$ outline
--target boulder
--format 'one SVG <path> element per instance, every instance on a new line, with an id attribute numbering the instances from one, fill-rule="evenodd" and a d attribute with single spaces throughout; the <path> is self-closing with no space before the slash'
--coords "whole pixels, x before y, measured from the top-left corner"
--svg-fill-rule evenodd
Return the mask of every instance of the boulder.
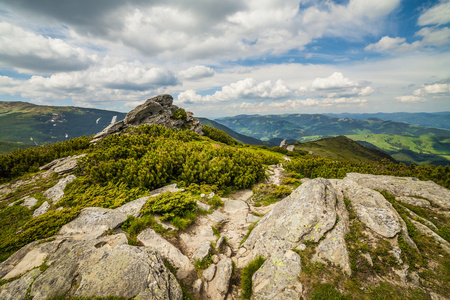
<path id="1" fill-rule="evenodd" d="M 44 192 L 44 196 L 55 204 L 61 199 L 64 197 L 64 190 L 67 184 L 73 181 L 76 177 L 74 175 L 70 175 L 66 177 L 61 179 L 60 179 L 56 185 L 50 188 L 46 191 Z"/>
<path id="2" fill-rule="evenodd" d="M 80 154 L 82 155 L 78 155 L 72 156 L 56 159 L 49 163 L 39 168 L 41 170 L 51 170 L 61 175 L 66 174 L 67 174 L 76 170 L 77 166 L 78 160 L 86 155 L 87 154 Z"/>
<path id="3" fill-rule="evenodd" d="M 46 213 L 50 207 L 51 205 L 46 201 L 42 203 L 42 205 L 33 212 L 33 217 L 37 217 L 41 215 Z"/>
<path id="4" fill-rule="evenodd" d="M 138 106 L 127 114 L 124 120 L 115 123 L 108 126 L 101 132 L 96 134 L 91 142 L 94 143 L 107 136 L 112 134 L 116 134 L 122 132 L 131 127 L 136 127 L 142 124 L 153 124 L 167 126 L 165 127 L 176 129 L 183 129 L 187 128 L 197 133 L 203 135 L 202 126 L 198 120 L 193 117 L 192 113 L 188 112 L 187 111 L 185 119 L 173 119 L 173 113 L 179 108 L 173 104 L 173 99 L 171 95 L 163 94 L 146 100 L 146 102 Z"/>
<path id="5" fill-rule="evenodd" d="M 420 199 L 415 197 L 403 196 L 397 196 L 395 199 L 398 201 L 411 205 L 415 206 L 422 207 L 426 208 L 431 206 L 430 202 L 424 199 Z"/>
<path id="6" fill-rule="evenodd" d="M 270 300 L 277 299 L 299 299 L 302 292 L 302 285 L 298 280 L 298 276 L 301 271 L 301 259 L 298 254 L 288 249 L 285 253 L 279 252 L 276 253 L 266 260 L 262 266 L 255 272 L 252 278 L 252 299 Z"/>
<path id="7" fill-rule="evenodd" d="M 211 242 L 207 241 L 207 242 L 202 243 L 198 249 L 196 251 L 193 256 L 193 260 L 195 261 L 196 260 L 202 261 L 207 258 L 210 253 L 212 249 L 212 247 Z"/>
<path id="8" fill-rule="evenodd" d="M 276 204 L 273 210 L 264 216 L 250 234 L 246 241 L 243 243 L 242 247 L 247 250 L 238 261 L 238 267 L 242 267 L 259 255 L 265 257 L 269 257 L 274 253 L 280 252 L 284 253 L 288 250 L 292 249 L 304 241 L 311 241 L 318 242 L 321 237 L 335 225 L 336 221 L 336 211 L 337 195 L 329 180 L 318 178 L 306 182 L 296 189 L 292 194 Z"/>
<path id="9" fill-rule="evenodd" d="M 151 196 L 145 196 L 129 202 L 119 207 L 114 209 L 116 211 L 124 214 L 133 216 L 136 218 L 140 215 L 140 211 L 150 197 Z"/>
<path id="10" fill-rule="evenodd" d="M 147 229 L 138 234 L 137 239 L 145 246 L 155 250 L 165 259 L 172 265 L 177 269 L 176 278 L 183 279 L 190 275 L 194 271 L 194 267 L 190 261 L 189 258 L 182 254 L 180 250 L 163 238 L 152 229 Z"/>
<path id="11" fill-rule="evenodd" d="M 205 280 L 208 282 L 212 281 L 216 272 L 216 266 L 215 264 L 211 264 L 208 268 L 203 271 L 202 274 Z"/>
<path id="12" fill-rule="evenodd" d="M 38 269 L 33 269 L 26 274 L 22 276 L 18 279 L 14 281 L 8 283 L 0 287 L 0 299 L 7 300 L 22 300 L 26 299 L 28 289 L 29 289 L 35 278 L 41 274 L 41 271 Z"/>
<path id="13" fill-rule="evenodd" d="M 216 273 L 214 278 L 208 285 L 207 293 L 212 300 L 221 300 L 225 299 L 229 289 L 233 266 L 231 258 L 227 258 L 222 260 L 217 264 Z"/>

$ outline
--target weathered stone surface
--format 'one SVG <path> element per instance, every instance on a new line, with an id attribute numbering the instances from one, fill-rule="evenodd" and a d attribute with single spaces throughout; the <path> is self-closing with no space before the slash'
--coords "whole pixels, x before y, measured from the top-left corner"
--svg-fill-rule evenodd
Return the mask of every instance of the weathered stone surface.
<path id="1" fill-rule="evenodd" d="M 136 219 L 140 214 L 140 210 L 150 197 L 151 196 L 145 196 L 129 202 L 115 209 L 115 211 L 128 215 L 134 216 Z"/>
<path id="2" fill-rule="evenodd" d="M 282 140 L 279 146 L 281 148 L 286 148 L 287 146 L 287 140 L 285 139 L 283 140 Z"/>
<path id="3" fill-rule="evenodd" d="M 70 156 L 66 157 L 53 160 L 53 161 L 39 168 L 41 170 L 51 170 L 61 175 L 69 173 L 74 171 L 77 167 L 78 160 L 86 155 L 87 154 L 80 154 L 82 155 Z"/>
<path id="4" fill-rule="evenodd" d="M 427 199 L 435 204 L 447 209 L 450 209 L 450 190 L 447 189 L 431 181 L 421 181 L 415 178 L 405 177 L 399 177 L 379 175 L 373 175 L 353 173 L 348 173 L 346 178 L 351 179 L 361 185 L 372 189 L 381 191 L 385 190 L 396 196 L 403 196 L 422 197 Z"/>
<path id="5" fill-rule="evenodd" d="M 219 236 L 221 237 L 217 240 L 215 248 L 216 248 L 216 251 L 218 251 L 224 246 L 225 242 L 225 237 L 223 236 Z"/>
<path id="6" fill-rule="evenodd" d="M 252 214 L 248 214 L 246 221 L 249 223 L 252 223 L 257 222 L 262 218 L 260 217 L 256 216 Z"/>
<path id="7" fill-rule="evenodd" d="M 216 274 L 214 278 L 208 285 L 207 292 L 211 299 L 216 300 L 221 300 L 225 299 L 229 289 L 230 281 L 232 273 L 232 259 L 227 258 L 220 261 L 217 265 Z"/>
<path id="8" fill-rule="evenodd" d="M 216 266 L 215 264 L 211 264 L 208 268 L 204 270 L 202 274 L 205 280 L 209 282 L 213 280 L 216 270 Z"/>
<path id="9" fill-rule="evenodd" d="M 351 274 L 351 270 L 348 251 L 345 239 L 346 234 L 349 232 L 349 216 L 343 199 L 343 195 L 341 191 L 337 190 L 336 192 L 337 198 L 337 205 L 336 210 L 339 220 L 332 230 L 326 234 L 324 239 L 319 244 L 316 248 L 316 252 L 313 258 L 313 261 L 320 261 L 324 260 L 341 267 L 343 271 L 349 275 Z"/>
<path id="10" fill-rule="evenodd" d="M 98 207 L 89 207 L 82 210 L 78 217 L 69 223 L 65 225 L 59 230 L 58 234 L 63 235 L 76 235 L 85 234 L 96 235 L 101 234 L 106 231 L 117 228 L 119 226 L 127 219 L 127 215 L 124 213 L 116 211 L 111 209 L 107 209 Z"/>
<path id="11" fill-rule="evenodd" d="M 189 258 L 182 254 L 180 250 L 163 238 L 152 229 L 146 229 L 140 233 L 137 237 L 138 240 L 142 242 L 144 246 L 148 247 L 155 250 L 165 259 L 172 265 L 176 268 L 178 268 L 177 275 L 176 275 L 179 279 L 183 279 L 190 275 L 194 271 L 194 267 L 190 261 Z"/>
<path id="12" fill-rule="evenodd" d="M 401 226 L 395 210 L 392 206 L 380 193 L 369 188 L 366 188 L 361 186 L 351 179 L 345 178 L 341 183 L 345 196 L 350 200 L 355 211 L 358 217 L 365 225 L 378 234 L 388 238 L 392 238 L 401 231 Z"/>
<path id="13" fill-rule="evenodd" d="M 74 175 L 70 175 L 66 177 L 61 179 L 60 179 L 56 185 L 50 188 L 46 191 L 44 193 L 44 197 L 45 197 L 54 203 L 57 203 L 60 199 L 64 197 L 64 189 L 68 183 L 72 182 L 76 177 Z"/>
<path id="14" fill-rule="evenodd" d="M 20 205 L 30 208 L 31 208 L 39 201 L 36 198 L 27 196 L 23 200 L 25 201 Z"/>
<path id="15" fill-rule="evenodd" d="M 101 132 L 95 135 L 91 143 L 94 143 L 106 136 L 119 133 L 131 127 L 136 127 L 142 124 L 155 124 L 177 129 L 188 128 L 196 133 L 203 134 L 202 130 L 202 126 L 198 120 L 194 118 L 192 112 L 186 112 L 186 119 L 172 119 L 173 112 L 179 108 L 172 104 L 173 100 L 172 96 L 168 95 L 160 95 L 153 98 L 149 99 L 143 104 L 138 106 L 127 114 L 124 120 L 118 122 L 110 125 Z"/>
<path id="16" fill-rule="evenodd" d="M 214 211 L 213 213 L 208 215 L 208 218 L 212 220 L 214 222 L 222 224 L 228 222 L 229 220 L 229 218 L 224 214 L 218 211 Z"/>
<path id="17" fill-rule="evenodd" d="M 5 300 L 21 300 L 25 299 L 28 289 L 31 285 L 36 277 L 40 275 L 41 271 L 38 269 L 33 269 L 26 274 L 21 277 L 17 280 L 13 281 L 2 286 L 0 286 L 0 299 Z"/>
<path id="18" fill-rule="evenodd" d="M 428 236 L 434 239 L 436 242 L 438 244 L 448 253 L 450 254 L 450 243 L 448 242 L 429 228 L 421 223 L 414 220 L 410 218 L 409 220 L 411 221 L 417 230 L 423 234 Z"/>
<path id="19" fill-rule="evenodd" d="M 207 242 L 202 243 L 193 256 L 193 260 L 197 260 L 201 261 L 207 258 L 210 253 L 212 249 L 212 247 L 211 242 L 207 241 Z"/>
<path id="20" fill-rule="evenodd" d="M 200 201 L 197 201 L 197 206 L 198 208 L 203 210 L 205 211 L 209 211 L 211 207 L 208 205 Z"/>
<path id="21" fill-rule="evenodd" d="M 404 203 L 420 207 L 430 207 L 430 202 L 426 200 L 417 198 L 416 197 L 402 196 L 397 196 L 396 199 L 397 201 L 404 202 Z"/>
<path id="22" fill-rule="evenodd" d="M 192 231 L 180 234 L 180 240 L 186 249 L 185 253 L 190 257 L 194 254 L 201 245 L 203 243 L 207 242 L 207 241 L 211 242 L 215 242 L 217 238 L 216 237 L 210 225 L 201 225 L 192 229 Z"/>
<path id="23" fill-rule="evenodd" d="M 247 203 L 245 201 L 239 200 L 228 200 L 224 201 L 224 211 L 227 213 L 231 214 L 236 213 L 242 211 L 248 212 L 249 208 Z"/>
<path id="24" fill-rule="evenodd" d="M 37 217 L 41 215 L 46 213 L 50 207 L 51 205 L 46 201 L 42 203 L 40 207 L 36 209 L 33 213 L 33 217 Z"/>
<path id="25" fill-rule="evenodd" d="M 238 267 L 242 267 L 258 255 L 269 257 L 274 253 L 280 252 L 284 253 L 288 250 L 295 248 L 299 243 L 309 240 L 318 242 L 322 235 L 333 227 L 336 221 L 336 209 L 337 197 L 336 192 L 329 181 L 321 178 L 318 178 L 304 183 L 291 194 L 276 205 L 273 210 L 264 216 L 253 230 L 242 246 L 248 250 L 238 261 Z"/>
<path id="26" fill-rule="evenodd" d="M 302 291 L 302 286 L 297 278 L 301 271 L 301 259 L 298 254 L 290 250 L 284 253 L 280 252 L 276 253 L 266 260 L 262 266 L 254 273 L 252 280 L 252 299 L 265 299 L 269 300 L 278 299 L 299 299 Z"/>
<path id="27" fill-rule="evenodd" d="M 200 279 L 196 279 L 198 280 L 194 281 L 193 286 L 193 293 L 196 295 L 200 295 L 202 291 L 203 285 L 203 281 Z"/>

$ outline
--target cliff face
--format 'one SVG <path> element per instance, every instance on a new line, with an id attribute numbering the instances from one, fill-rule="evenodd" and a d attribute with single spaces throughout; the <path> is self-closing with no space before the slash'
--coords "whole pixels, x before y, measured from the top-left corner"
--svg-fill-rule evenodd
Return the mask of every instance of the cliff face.
<path id="1" fill-rule="evenodd" d="M 132 150 L 128 142 L 124 148 L 107 149 L 57 160 L 41 167 L 42 172 L 0 186 L 0 211 L 2 218 L 13 218 L 9 227 L 4 227 L 12 246 L 16 236 L 29 237 L 26 241 L 15 248 L 15 253 L 1 253 L 0 257 L 11 256 L 0 264 L 0 299 L 48 299 L 54 297 L 123 297 L 127 299 L 183 299 L 183 293 L 189 292 L 197 299 L 241 299 L 245 296 L 254 299 L 322 299 L 332 296 L 339 299 L 378 299 L 382 296 L 394 299 L 447 299 L 450 290 L 448 286 L 450 258 L 449 228 L 450 190 L 429 181 L 422 181 L 415 178 L 348 173 L 344 179 L 302 178 L 301 184 L 279 202 L 262 201 L 257 188 L 240 190 L 221 198 L 206 187 L 179 181 L 186 189 L 178 188 L 175 182 L 158 189 L 139 194 L 139 189 L 126 187 L 114 193 L 108 191 L 124 184 L 115 182 L 110 170 L 94 169 L 100 174 L 106 173 L 113 179 L 101 185 L 75 167 L 90 158 L 96 168 L 103 163 L 99 156 L 110 150 L 117 161 L 125 158 L 129 165 L 133 161 L 125 156 L 126 149 L 150 157 L 137 146 Z M 196 120 L 173 105 L 171 96 L 163 95 L 151 99 L 128 114 L 125 120 L 112 125 L 97 135 L 96 140 L 140 124 L 162 124 L 171 128 L 188 128 L 201 133 Z M 172 173 L 204 170 L 191 176 L 205 175 L 207 165 L 211 162 L 211 168 L 226 167 L 220 170 L 232 176 L 244 172 L 254 173 L 251 165 L 239 166 L 244 160 L 218 160 L 216 155 L 200 164 L 184 163 Z M 183 130 L 196 138 L 190 150 L 202 149 L 200 155 L 212 149 L 229 157 L 250 154 Z M 266 187 L 285 192 L 290 189 L 281 183 L 295 180 L 283 171 L 283 164 L 267 166 Z M 181 160 L 184 154 L 165 151 L 159 151 L 168 164 L 155 167 L 155 172 Z M 38 231 L 26 235 L 30 228 L 51 232 L 45 239 L 37 240 Z M 78 185 L 90 185 L 85 195 L 72 195 Z M 108 193 L 112 199 L 97 200 Z M 28 219 L 21 220 L 19 213 L 27 214 Z M 289 157 L 277 156 L 288 164 Z M 1 249 L 10 249 L 0 240 Z M 93 196 L 91 186 L 100 191 Z M 263 164 L 254 157 L 253 164 Z M 182 142 L 171 141 L 171 145 L 178 145 Z M 3 212 L 17 213 L 11 217 Z M 152 143 L 143 148 L 153 148 Z M 192 223 L 184 223 L 189 217 Z"/>

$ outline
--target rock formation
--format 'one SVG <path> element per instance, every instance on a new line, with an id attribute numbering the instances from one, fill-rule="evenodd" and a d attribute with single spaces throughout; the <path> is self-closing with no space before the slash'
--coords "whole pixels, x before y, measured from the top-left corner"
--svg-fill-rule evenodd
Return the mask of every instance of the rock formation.
<path id="1" fill-rule="evenodd" d="M 174 113 L 181 109 L 177 106 L 173 105 L 173 99 L 171 95 L 165 94 L 148 99 L 144 104 L 138 106 L 127 114 L 124 120 L 119 121 L 106 127 L 103 131 L 95 135 L 91 143 L 94 143 L 98 141 L 102 138 L 112 134 L 116 134 L 122 132 L 131 127 L 136 127 L 143 124 L 153 124 L 165 126 L 169 128 L 182 129 L 189 129 L 199 134 L 203 134 L 200 122 L 194 118 L 192 112 L 185 112 L 185 115 L 182 114 L 178 117 L 174 116 Z"/>

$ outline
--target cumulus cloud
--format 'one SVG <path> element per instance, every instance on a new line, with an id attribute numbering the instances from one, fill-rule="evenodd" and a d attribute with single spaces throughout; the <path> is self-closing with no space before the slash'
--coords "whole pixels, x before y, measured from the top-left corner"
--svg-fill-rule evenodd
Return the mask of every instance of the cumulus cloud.
<path id="1" fill-rule="evenodd" d="M 417 41 L 411 44 L 407 43 L 405 38 L 396 37 L 392 38 L 388 36 L 384 36 L 376 43 L 370 44 L 365 47 L 366 52 L 367 51 L 384 52 L 391 51 L 399 53 L 403 53 L 411 51 L 416 49 L 420 47 L 420 43 Z"/>
<path id="2" fill-rule="evenodd" d="M 418 25 L 422 26 L 431 25 L 442 25 L 450 22 L 450 1 L 446 0 L 444 0 L 432 7 L 426 11 L 422 14 L 421 15 L 418 20 Z"/>
<path id="3" fill-rule="evenodd" d="M 403 103 L 411 103 L 422 102 L 427 101 L 423 98 L 411 95 L 407 95 L 405 96 L 400 96 L 396 97 L 396 100 Z"/>
<path id="4" fill-rule="evenodd" d="M 436 95 L 440 95 L 438 94 L 445 95 L 449 95 L 450 97 L 450 84 L 448 83 L 434 83 L 436 84 L 426 85 L 419 89 L 416 89 L 413 93 L 414 95 L 418 96 L 431 95 L 429 94 Z"/>
<path id="5" fill-rule="evenodd" d="M 183 79 L 189 79 L 194 80 L 201 79 L 206 77 L 210 77 L 214 76 L 214 72 L 215 73 L 213 69 L 205 66 L 200 65 L 196 65 L 198 66 L 195 66 L 179 72 L 178 76 Z"/>
<path id="6" fill-rule="evenodd" d="M 357 86 L 357 83 L 350 80 L 351 79 L 345 78 L 343 74 L 339 72 L 335 72 L 326 78 L 317 78 L 312 82 L 311 87 L 314 89 L 330 89 L 348 87 L 353 87 Z"/>
<path id="7" fill-rule="evenodd" d="M 41 36 L 5 22 L 0 22 L 0 62 L 5 66 L 11 67 L 24 72 L 34 72 L 47 73 L 65 71 L 83 70 L 89 67 L 97 58 L 92 55 L 88 55 L 82 48 L 74 47 L 60 39 L 45 37 Z"/>

